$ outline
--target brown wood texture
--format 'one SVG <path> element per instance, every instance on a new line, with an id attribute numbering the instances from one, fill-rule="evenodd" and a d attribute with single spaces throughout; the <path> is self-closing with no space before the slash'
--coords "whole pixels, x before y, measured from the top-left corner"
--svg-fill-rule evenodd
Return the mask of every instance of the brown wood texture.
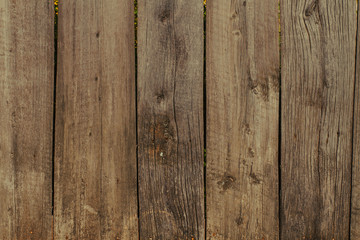
<path id="1" fill-rule="evenodd" d="M 278 148 L 279 104 L 279 41 L 278 0 L 262 1 L 248 1 L 238 0 L 228 1 L 214 0 L 207 3 L 207 26 L 206 30 L 207 40 L 206 62 L 207 120 L 207 165 L 206 175 L 207 231 L 207 239 L 278 239 L 279 232 L 278 211 Z"/>
<path id="2" fill-rule="evenodd" d="M 51 239 L 52 208 L 51 203 L 52 189 L 51 185 L 52 159 L 53 91 L 54 72 L 53 53 L 54 40 L 53 35 L 53 3 L 43 0 L 33 0 L 21 2 L 6 0 L 0 0 L 0 167 L 0 239 Z"/>
<path id="3" fill-rule="evenodd" d="M 55 202 L 54 229 L 55 239 L 138 239 L 137 208 L 136 138 L 135 79 L 134 23 L 133 1 L 127 0 L 90 1 L 78 0 L 61 0 L 59 10 L 58 73 L 57 87 L 55 144 Z"/>
<path id="4" fill-rule="evenodd" d="M 360 239 L 360 48 L 359 27 L 360 19 L 358 16 L 357 44 L 356 55 L 356 67 L 355 86 L 354 107 L 353 140 L 353 152 L 352 179 L 352 184 L 351 193 L 352 197 L 351 202 L 351 226 L 350 239 Z M 358 8 L 359 11 L 359 5 Z"/>
<path id="5" fill-rule="evenodd" d="M 203 9 L 202 0 L 185 0 L 179 1 L 162 0 L 158 1 L 139 1 L 138 44 L 138 143 L 139 181 L 140 225 L 140 239 L 204 239 L 204 202 L 203 151 L 204 142 L 203 119 Z"/>
<path id="6" fill-rule="evenodd" d="M 351 170 L 352 131 L 356 33 L 356 1 L 327 0 L 323 1 L 291 0 L 281 0 L 282 61 L 281 100 L 282 104 L 281 135 L 281 239 L 348 239 L 349 235 Z"/>

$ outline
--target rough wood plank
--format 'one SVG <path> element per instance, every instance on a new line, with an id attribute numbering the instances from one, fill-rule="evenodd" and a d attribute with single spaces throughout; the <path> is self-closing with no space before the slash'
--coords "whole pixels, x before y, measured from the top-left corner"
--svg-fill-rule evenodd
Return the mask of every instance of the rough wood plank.
<path id="1" fill-rule="evenodd" d="M 138 239 L 137 214 L 136 134 L 134 36 L 133 1 L 127 0 L 90 1 L 80 0 L 61 0 L 59 10 L 59 35 L 57 97 L 56 110 L 55 207 L 55 239 Z"/>
<path id="2" fill-rule="evenodd" d="M 360 239 L 360 43 L 359 28 L 357 31 L 357 51 L 356 60 L 355 93 L 354 111 L 353 136 L 353 155 L 352 184 L 351 193 L 352 197 L 351 204 L 351 239 Z M 360 25 L 360 19 L 358 16 L 358 29 Z M 359 11 L 359 5 L 358 8 Z"/>
<path id="3" fill-rule="evenodd" d="M 0 239 L 51 239 L 52 208 L 51 204 L 52 190 L 51 178 L 52 174 L 52 130 L 53 108 L 53 82 L 54 78 L 53 47 L 54 43 L 53 34 L 53 5 L 50 1 L 40 0 L 20 1 L 0 0 L 0 167 Z"/>
<path id="4" fill-rule="evenodd" d="M 278 142 L 279 98 L 279 45 L 278 0 L 267 1 L 241 0 L 226 1 L 214 0 L 207 3 L 207 42 L 206 61 L 207 118 L 207 169 L 206 173 L 207 231 L 207 239 L 278 239 L 279 232 L 278 211 Z"/>
<path id="5" fill-rule="evenodd" d="M 203 11 L 202 0 L 185 0 L 179 1 L 162 0 L 158 1 L 139 1 L 138 46 L 138 131 L 139 191 L 140 215 L 140 239 L 204 239 L 203 144 L 204 137 L 203 132 Z"/>
<path id="6" fill-rule="evenodd" d="M 321 1 L 317 0 L 310 1 L 306 0 L 281 0 L 282 56 L 282 100 L 281 181 L 281 239 L 348 239 L 349 235 L 351 168 L 352 131 L 356 26 L 356 1 L 328 0 Z"/>

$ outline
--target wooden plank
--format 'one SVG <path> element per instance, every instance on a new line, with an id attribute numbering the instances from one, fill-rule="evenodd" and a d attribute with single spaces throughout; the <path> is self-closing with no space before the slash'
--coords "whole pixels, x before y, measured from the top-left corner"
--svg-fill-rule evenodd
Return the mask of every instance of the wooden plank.
<path id="1" fill-rule="evenodd" d="M 204 239 L 204 209 L 203 166 L 204 137 L 203 124 L 203 9 L 202 0 L 185 0 L 181 1 L 162 0 L 158 1 L 138 1 L 139 12 L 138 33 L 138 137 L 139 185 L 140 220 L 140 239 Z"/>
<path id="2" fill-rule="evenodd" d="M 279 41 L 278 0 L 262 1 L 228 1 L 214 0 L 207 3 L 207 45 L 206 58 L 207 124 L 207 165 L 206 175 L 207 229 L 207 239 L 278 239 L 279 232 L 278 211 L 278 147 L 279 103 Z"/>
<path id="3" fill-rule="evenodd" d="M 78 1 L 62 0 L 59 7 L 59 35 L 56 115 L 55 148 L 55 239 L 138 239 L 137 212 L 136 134 L 135 87 L 135 74 L 133 1 L 125 0 L 93 1 L 77 0 Z"/>
<path id="4" fill-rule="evenodd" d="M 356 25 L 356 1 L 327 0 L 321 1 L 293 0 L 281 0 L 282 56 L 282 92 L 281 167 L 281 239 L 349 239 L 349 221 L 351 173 L 352 128 L 353 108 Z"/>
<path id="5" fill-rule="evenodd" d="M 351 193 L 352 197 L 351 204 L 351 233 L 350 239 L 360 239 L 360 177 L 360 46 L 359 27 L 360 19 L 358 16 L 357 42 L 356 59 L 355 91 L 354 106 L 353 141 L 353 152 L 352 179 L 352 184 Z M 359 11 L 359 5 L 358 8 Z"/>
<path id="6" fill-rule="evenodd" d="M 52 207 L 52 130 L 53 108 L 53 82 L 54 78 L 53 47 L 54 43 L 53 34 L 53 5 L 51 1 L 39 0 L 33 0 L 21 2 L 6 0 L 0 0 L 0 151 L 0 239 L 51 239 Z"/>

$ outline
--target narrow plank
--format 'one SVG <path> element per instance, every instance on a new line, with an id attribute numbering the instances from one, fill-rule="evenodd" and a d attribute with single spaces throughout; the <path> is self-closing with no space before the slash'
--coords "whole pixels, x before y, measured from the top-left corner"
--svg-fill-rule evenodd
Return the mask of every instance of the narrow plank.
<path id="1" fill-rule="evenodd" d="M 136 132 L 135 89 L 135 73 L 133 1 L 125 0 L 93 1 L 77 0 L 79 1 L 61 0 L 59 8 L 59 33 L 57 99 L 56 105 L 55 156 L 55 239 L 138 239 L 137 214 Z"/>
<path id="2" fill-rule="evenodd" d="M 353 111 L 356 22 L 356 1 L 327 0 L 321 1 L 293 0 L 282 0 L 281 4 L 282 54 L 282 97 L 281 166 L 281 239 L 348 239 L 349 235 L 351 170 L 352 128 Z"/>
<path id="3" fill-rule="evenodd" d="M 207 94 L 207 154 L 206 187 L 207 217 L 207 239 L 278 239 L 279 232 L 278 211 L 279 202 L 278 197 L 278 147 L 279 103 L 279 61 L 278 0 L 263 1 L 245 0 L 222 1 L 218 0 L 208 1 L 207 12 L 206 90 Z"/>
<path id="4" fill-rule="evenodd" d="M 20 1 L 0 0 L 0 150 L 0 239 L 51 239 L 52 207 L 52 134 L 53 104 L 53 82 L 54 78 L 53 47 L 54 43 L 53 32 L 53 5 L 50 1 L 40 0 Z"/>
<path id="5" fill-rule="evenodd" d="M 350 239 L 360 239 L 360 177 L 360 41 L 359 30 L 357 28 L 357 51 L 356 60 L 355 93 L 354 111 L 353 136 L 353 150 L 352 181 L 352 186 L 351 215 L 351 233 Z M 358 28 L 359 28 L 360 18 L 358 16 Z M 359 5 L 358 8 L 359 11 Z"/>
<path id="6" fill-rule="evenodd" d="M 204 209 L 203 164 L 204 139 L 203 122 L 203 9 L 202 0 L 185 0 L 179 1 L 162 0 L 158 1 L 138 1 L 139 12 L 138 33 L 138 143 L 139 181 L 140 225 L 140 239 L 204 239 Z"/>

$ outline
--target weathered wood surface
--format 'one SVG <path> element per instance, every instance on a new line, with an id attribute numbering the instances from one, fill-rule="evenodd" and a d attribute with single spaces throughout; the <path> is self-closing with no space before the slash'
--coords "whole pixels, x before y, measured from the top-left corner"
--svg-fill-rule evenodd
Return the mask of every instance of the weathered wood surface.
<path id="1" fill-rule="evenodd" d="M 351 239 L 360 239 L 360 43 L 359 28 L 357 34 L 356 67 L 355 86 L 354 107 L 353 140 L 353 150 L 352 181 L 352 185 L 351 216 L 351 228 L 350 235 Z M 358 16 L 358 28 L 360 24 L 360 19 Z"/>
<path id="2" fill-rule="evenodd" d="M 55 239 L 138 239 L 137 212 L 136 134 L 134 36 L 133 1 L 124 0 L 92 1 L 76 0 L 60 0 L 58 63 L 55 142 L 55 212 L 54 229 Z"/>
<path id="3" fill-rule="evenodd" d="M 291 0 L 281 0 L 282 58 L 282 79 L 281 86 L 282 90 L 281 149 L 281 239 L 348 239 L 349 235 L 351 170 L 352 131 L 356 26 L 356 1 L 328 0 L 321 1 Z"/>
<path id="4" fill-rule="evenodd" d="M 19 3 L 14 1 L 6 0 L 0 0 L 0 167 L 0 239 L 51 239 L 52 208 L 51 204 L 52 142 L 53 94 L 54 69 L 53 62 L 53 3 L 43 0 L 32 0 Z"/>
<path id="5" fill-rule="evenodd" d="M 206 172 L 207 234 L 207 239 L 278 239 L 279 232 L 278 211 L 278 148 L 279 104 L 279 41 L 278 0 L 262 1 L 230 1 L 214 0 L 207 3 L 207 45 L 206 58 L 207 122 L 207 168 Z"/>
<path id="6" fill-rule="evenodd" d="M 159 1 L 139 1 L 138 43 L 138 142 L 140 223 L 140 239 L 204 239 L 204 213 L 203 142 L 204 138 L 203 123 L 203 11 L 202 0 L 186 0 L 178 1 L 163 0 Z"/>

